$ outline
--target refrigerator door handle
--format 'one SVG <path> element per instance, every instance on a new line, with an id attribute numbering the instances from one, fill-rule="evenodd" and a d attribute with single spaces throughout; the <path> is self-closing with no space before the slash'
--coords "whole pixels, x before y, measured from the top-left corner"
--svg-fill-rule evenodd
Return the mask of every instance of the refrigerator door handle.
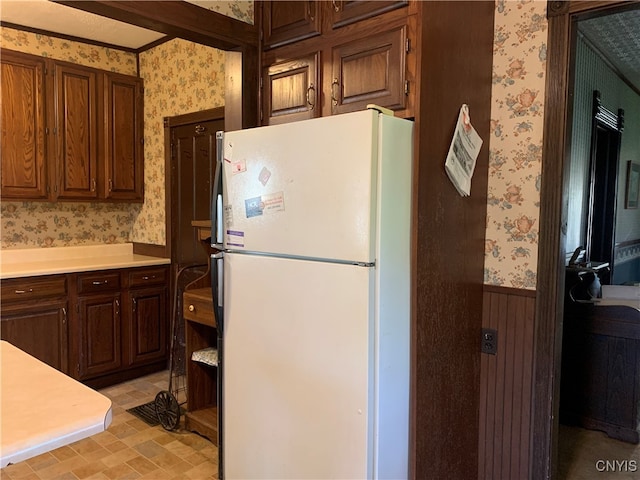
<path id="1" fill-rule="evenodd" d="M 222 333 L 223 326 L 224 286 L 224 252 L 219 252 L 211 255 L 212 264 L 215 262 L 211 269 L 212 275 L 212 287 L 214 298 L 214 309 L 216 316 L 216 320 L 218 332 Z"/>
<path id="2" fill-rule="evenodd" d="M 222 200 L 223 190 L 222 173 L 224 153 L 224 132 L 219 130 L 216 134 L 216 164 L 213 187 L 212 189 L 211 208 L 210 212 L 211 216 L 211 245 L 214 249 L 223 250 L 223 233 Z"/>

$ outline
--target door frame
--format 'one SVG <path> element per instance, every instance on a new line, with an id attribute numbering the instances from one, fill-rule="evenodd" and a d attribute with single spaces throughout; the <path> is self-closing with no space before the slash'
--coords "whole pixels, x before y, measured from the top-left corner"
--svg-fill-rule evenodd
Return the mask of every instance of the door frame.
<path id="1" fill-rule="evenodd" d="M 566 224 L 566 209 L 562 206 L 567 187 L 564 182 L 570 144 L 567 137 L 571 124 L 570 98 L 569 94 L 574 28 L 576 20 L 637 7 L 639 1 L 587 1 L 583 0 L 561 1 L 547 0 L 548 29 L 546 90 L 544 120 L 542 176 L 540 198 L 540 230 L 537 271 L 537 292 L 535 309 L 532 411 L 530 479 L 548 479 L 555 476 L 557 464 L 558 420 L 560 390 L 559 383 L 561 362 L 562 322 L 564 291 L 565 250 L 563 229 Z"/>

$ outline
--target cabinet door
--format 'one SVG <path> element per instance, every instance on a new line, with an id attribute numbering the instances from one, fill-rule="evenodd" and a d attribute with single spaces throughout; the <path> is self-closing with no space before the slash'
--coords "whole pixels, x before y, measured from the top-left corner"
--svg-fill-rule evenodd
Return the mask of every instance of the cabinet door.
<path id="1" fill-rule="evenodd" d="M 110 373 L 119 370 L 122 364 L 121 348 L 120 293 L 112 293 L 111 294 L 95 295 L 78 298 L 78 320 L 80 332 L 80 350 L 77 368 L 79 379 L 91 378 L 100 374 Z"/>
<path id="2" fill-rule="evenodd" d="M 263 6 L 263 26 L 264 48 L 274 47 L 297 41 L 320 34 L 320 13 L 321 1 L 264 1 Z"/>
<path id="3" fill-rule="evenodd" d="M 128 342 L 128 365 L 137 365 L 165 359 L 167 354 L 167 290 L 164 286 L 132 290 L 127 294 L 129 307 Z"/>
<path id="4" fill-rule="evenodd" d="M 104 100 L 105 116 L 105 165 L 103 190 L 107 199 L 123 201 L 143 201 L 144 174 L 143 143 L 143 110 L 142 79 L 125 75 L 107 74 L 105 78 L 105 96 Z"/>
<path id="5" fill-rule="evenodd" d="M 45 59 L 40 57 L 3 50 L 0 55 L 1 65 L 2 104 L 1 111 L 1 140 L 0 149 L 2 153 L 1 172 L 1 195 L 3 199 L 47 199 L 47 174 L 45 157 Z"/>
<path id="6" fill-rule="evenodd" d="M 0 338 L 10 343 L 45 363 L 63 372 L 68 374 L 67 335 L 67 300 L 55 300 L 53 301 L 39 301 L 27 306 L 23 304 L 19 306 L 3 307 L 1 317 Z"/>
<path id="7" fill-rule="evenodd" d="M 394 110 L 402 110 L 406 105 L 405 69 L 406 25 L 401 27 L 369 37 L 336 46 L 332 49 L 331 106 L 332 115 L 365 109 L 367 104 L 373 103 Z"/>
<path id="8" fill-rule="evenodd" d="M 57 196 L 61 199 L 94 199 L 98 197 L 97 156 L 98 149 L 97 114 L 97 71 L 79 66 L 56 63 L 55 68 L 55 137 L 57 161 Z"/>
<path id="9" fill-rule="evenodd" d="M 333 0 L 332 4 L 331 13 L 332 27 L 336 28 L 381 14 L 398 8 L 408 6 L 408 0 L 393 0 L 389 1 L 383 0 L 373 1 L 364 1 L 360 0 L 354 1 Z"/>
<path id="10" fill-rule="evenodd" d="M 277 124 L 316 117 L 320 115 L 320 107 L 318 103 L 320 99 L 319 52 L 270 65 L 263 69 L 263 125 Z"/>

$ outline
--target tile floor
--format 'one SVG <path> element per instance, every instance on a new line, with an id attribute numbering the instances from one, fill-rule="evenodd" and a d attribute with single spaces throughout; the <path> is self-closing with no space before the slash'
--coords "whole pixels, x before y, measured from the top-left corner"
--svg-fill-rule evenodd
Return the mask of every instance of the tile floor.
<path id="1" fill-rule="evenodd" d="M 139 479 L 162 480 L 209 480 L 218 478 L 217 449 L 212 443 L 196 434 L 180 429 L 169 432 L 159 425 L 152 427 L 125 410 L 153 400 L 158 392 L 167 389 L 169 371 L 163 371 L 100 390 L 105 395 L 111 399 L 113 404 L 113 420 L 107 431 L 16 464 L 0 469 L 0 480 L 77 480 L 81 479 L 104 480 L 132 480 Z"/>
<path id="2" fill-rule="evenodd" d="M 218 478 L 217 449 L 212 443 L 198 435 L 179 428 L 169 433 L 160 426 L 151 427 L 125 410 L 152 400 L 159 391 L 167 389 L 169 372 L 165 371 L 99 390 L 113 401 L 113 421 L 107 431 L 72 444 L 38 456 L 0 470 L 0 480 L 130 480 L 140 479 L 159 480 L 209 480 Z M 640 478 L 640 445 L 633 445 L 608 438 L 605 433 L 560 425 L 558 480 L 636 480 Z M 627 466 L 637 465 L 637 471 L 600 472 L 595 465 L 598 460 L 612 460 L 627 461 Z"/>
<path id="3" fill-rule="evenodd" d="M 559 434 L 558 461 L 558 480 L 636 480 L 640 479 L 640 446 L 612 439 L 602 432 L 560 425 Z M 601 461 L 611 461 L 607 472 L 607 464 Z M 616 460 L 621 463 L 610 464 Z"/>

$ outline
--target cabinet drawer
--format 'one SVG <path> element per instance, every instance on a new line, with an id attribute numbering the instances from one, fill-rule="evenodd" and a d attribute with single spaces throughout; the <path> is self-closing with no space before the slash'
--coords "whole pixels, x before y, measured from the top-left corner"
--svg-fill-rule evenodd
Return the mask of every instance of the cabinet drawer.
<path id="1" fill-rule="evenodd" d="M 64 296 L 67 294 L 66 276 L 62 275 L 58 276 L 38 277 L 3 280 L 1 284 L 1 297 L 3 303 L 8 303 L 14 301 L 21 301 L 47 297 Z"/>
<path id="2" fill-rule="evenodd" d="M 160 284 L 165 285 L 167 281 L 167 269 L 164 267 L 157 268 L 148 268 L 129 271 L 128 276 L 129 287 L 135 287 L 149 285 L 155 285 Z"/>
<path id="3" fill-rule="evenodd" d="M 213 309 L 212 291 L 211 288 L 204 288 L 200 289 L 197 289 L 185 291 L 183 295 L 183 317 L 188 320 L 214 327 L 216 326 L 216 321 Z"/>
<path id="4" fill-rule="evenodd" d="M 116 290 L 120 289 L 120 275 L 118 271 L 113 272 L 104 272 L 78 275 L 77 284 L 78 294 L 94 293 L 103 292 L 107 290 Z"/>

